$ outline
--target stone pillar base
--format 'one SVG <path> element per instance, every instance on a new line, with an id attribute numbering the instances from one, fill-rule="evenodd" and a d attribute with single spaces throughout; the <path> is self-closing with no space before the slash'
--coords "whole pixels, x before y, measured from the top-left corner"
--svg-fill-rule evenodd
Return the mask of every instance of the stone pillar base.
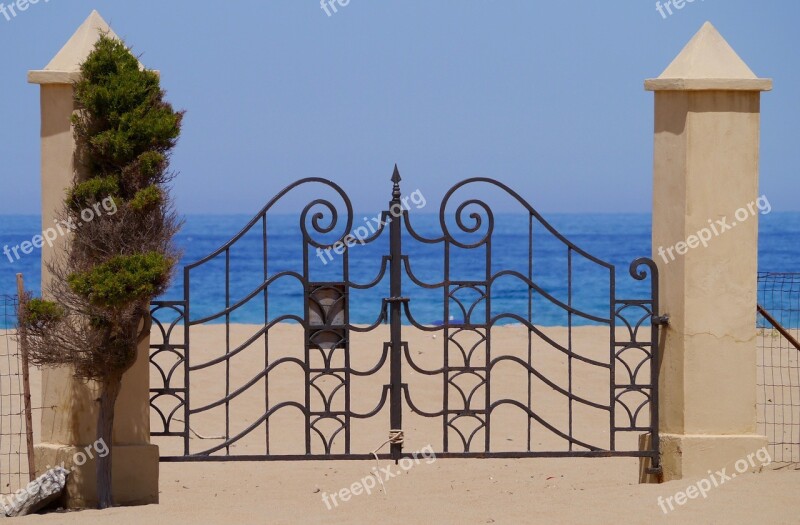
<path id="1" fill-rule="evenodd" d="M 661 434 L 660 440 L 663 474 L 663 481 L 667 481 L 688 478 L 707 478 L 709 469 L 714 473 L 726 467 L 728 476 L 737 473 L 736 462 L 742 459 L 748 463 L 747 471 L 757 471 L 762 462 L 754 456 L 758 450 L 769 445 L 766 436 L 752 435 L 695 435 Z M 751 466 L 748 456 L 752 456 L 752 462 L 756 467 Z M 741 461 L 739 468 L 744 471 Z"/>
<path id="2" fill-rule="evenodd" d="M 133 505 L 156 504 L 159 500 L 158 478 L 159 474 L 159 451 L 157 446 L 152 444 L 142 445 L 114 445 L 112 470 L 113 500 L 115 505 Z M 49 443 L 35 444 L 35 463 L 37 475 L 41 475 L 49 468 L 63 465 L 70 473 L 67 478 L 67 484 L 61 503 L 64 507 L 72 509 L 85 508 L 97 507 L 95 461 L 87 457 L 86 462 L 79 466 L 75 462 L 82 462 L 84 456 L 88 456 L 87 449 L 95 458 L 98 454 L 91 444 L 84 447 Z"/>

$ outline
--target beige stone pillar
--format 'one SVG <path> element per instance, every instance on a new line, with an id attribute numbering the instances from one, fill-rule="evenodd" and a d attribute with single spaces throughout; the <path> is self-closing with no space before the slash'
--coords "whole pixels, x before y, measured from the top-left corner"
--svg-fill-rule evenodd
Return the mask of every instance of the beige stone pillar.
<path id="1" fill-rule="evenodd" d="M 41 85 L 41 144 L 42 218 L 43 230 L 52 227 L 65 199 L 65 191 L 77 174 L 74 161 L 75 145 L 70 119 L 74 109 L 72 83 L 79 78 L 79 65 L 88 55 L 101 34 L 115 35 L 95 10 L 44 70 L 29 71 L 28 82 Z M 65 505 L 74 508 L 96 505 L 95 478 L 95 463 L 89 456 L 96 457 L 101 447 L 92 448 L 96 438 L 97 392 L 95 385 L 75 380 L 70 369 L 48 369 L 43 372 L 42 385 L 41 442 L 35 446 L 36 470 L 40 474 L 50 466 L 64 465 L 75 469 L 68 477 Z M 158 447 L 149 443 L 149 382 L 148 341 L 140 347 L 138 361 L 123 379 L 123 386 L 117 402 L 114 433 L 113 494 L 116 505 L 158 503 Z M 42 250 L 42 289 L 52 279 L 46 263 L 65 249 L 62 238 L 50 249 L 46 243 Z"/>
<path id="2" fill-rule="evenodd" d="M 661 350 L 660 387 L 660 439 L 664 480 L 705 477 L 723 468 L 732 473 L 736 462 L 766 445 L 766 438 L 756 434 L 756 313 L 758 209 L 753 210 L 758 195 L 760 92 L 772 89 L 772 80 L 757 78 L 710 23 L 706 23 L 659 78 L 646 81 L 645 88 L 655 92 L 655 122 L 652 256 L 660 268 L 661 311 L 670 318 Z"/>

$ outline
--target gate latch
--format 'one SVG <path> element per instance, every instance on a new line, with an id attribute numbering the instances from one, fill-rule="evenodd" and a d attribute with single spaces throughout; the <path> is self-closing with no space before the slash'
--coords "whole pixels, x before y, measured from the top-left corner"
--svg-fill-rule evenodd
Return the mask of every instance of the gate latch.
<path id="1" fill-rule="evenodd" d="M 389 304 L 394 303 L 408 303 L 411 299 L 407 297 L 389 297 L 383 299 L 383 307 L 384 323 L 388 323 L 389 321 L 388 311 L 387 308 Z"/>
<path id="2" fill-rule="evenodd" d="M 659 316 L 653 315 L 652 318 L 652 323 L 657 326 L 665 326 L 669 325 L 669 316 L 667 315 Z"/>

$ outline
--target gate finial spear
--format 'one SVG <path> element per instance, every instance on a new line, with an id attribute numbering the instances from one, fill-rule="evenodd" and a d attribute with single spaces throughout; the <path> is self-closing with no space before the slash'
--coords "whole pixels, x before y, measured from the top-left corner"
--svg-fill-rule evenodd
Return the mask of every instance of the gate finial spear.
<path id="1" fill-rule="evenodd" d="M 391 180 L 394 183 L 393 188 L 392 196 L 394 201 L 399 201 L 401 197 L 400 184 L 401 178 L 397 164 L 395 164 L 394 171 Z"/>

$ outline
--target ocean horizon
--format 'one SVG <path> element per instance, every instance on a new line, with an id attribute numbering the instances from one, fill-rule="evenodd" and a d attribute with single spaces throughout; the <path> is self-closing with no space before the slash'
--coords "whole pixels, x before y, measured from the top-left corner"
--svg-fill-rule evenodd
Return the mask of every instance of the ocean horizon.
<path id="1" fill-rule="evenodd" d="M 530 271 L 535 283 L 557 299 L 566 302 L 585 312 L 608 317 L 610 288 L 608 271 L 584 258 L 573 257 L 571 290 L 567 278 L 566 246 L 543 230 L 533 232 L 533 265 L 528 266 L 528 223 L 525 214 L 496 214 L 492 254 L 492 274 L 507 269 L 526 274 Z M 628 274 L 631 261 L 651 255 L 651 214 L 584 214 L 546 213 L 543 218 L 580 249 L 614 266 L 617 299 L 649 298 L 649 281 L 638 282 Z M 183 230 L 175 237 L 182 256 L 170 289 L 160 300 L 183 300 L 183 265 L 199 261 L 225 244 L 245 226 L 253 216 L 238 214 L 234 215 L 186 215 Z M 800 212 L 773 212 L 759 216 L 759 272 L 800 272 Z M 557 326 L 589 324 L 574 316 L 569 320 L 564 312 L 547 301 L 532 301 L 523 283 L 502 277 L 493 284 L 491 298 L 491 314 L 514 313 L 526 317 L 530 309 L 535 325 Z M 242 300 L 263 282 L 262 227 L 257 226 L 231 249 L 230 305 Z M 299 213 L 270 215 L 268 225 L 268 274 L 290 270 L 302 272 L 302 255 Z M 254 300 L 231 314 L 231 323 L 258 323 L 284 315 L 303 315 L 303 287 L 294 279 L 279 279 L 270 285 L 266 310 L 263 300 Z M 191 293 L 192 320 L 215 313 L 225 307 L 225 273 L 224 256 L 192 271 Z M 5 254 L 0 261 L 0 295 L 16 295 L 16 273 L 24 274 L 27 290 L 39 295 L 40 271 L 39 249 L 16 260 Z M 403 254 L 407 254 L 414 275 L 428 284 L 442 280 L 443 257 L 438 246 L 418 243 L 403 230 Z M 380 272 L 381 255 L 388 255 L 387 230 L 379 240 L 369 245 L 354 245 L 350 250 L 350 280 L 356 283 L 372 282 Z M 415 320 L 426 325 L 441 322 L 444 313 L 442 291 L 421 289 L 404 274 L 403 293 L 411 298 L 410 307 Z M 388 275 L 373 288 L 366 290 L 350 290 L 350 318 L 353 323 L 373 324 L 380 313 L 382 299 L 388 296 Z M 0 248 L 16 246 L 42 232 L 39 215 L 0 215 Z M 451 279 L 485 280 L 484 252 L 476 259 L 477 249 L 451 253 Z M 310 252 L 309 265 L 313 281 L 341 280 L 341 256 L 317 256 Z M 427 238 L 441 235 L 438 215 L 410 211 L 410 221 L 416 232 Z M 355 213 L 353 228 L 361 217 L 373 217 L 375 213 Z M 485 305 L 477 305 L 474 316 L 485 316 Z M 342 233 L 335 230 L 323 239 L 330 242 Z"/>

